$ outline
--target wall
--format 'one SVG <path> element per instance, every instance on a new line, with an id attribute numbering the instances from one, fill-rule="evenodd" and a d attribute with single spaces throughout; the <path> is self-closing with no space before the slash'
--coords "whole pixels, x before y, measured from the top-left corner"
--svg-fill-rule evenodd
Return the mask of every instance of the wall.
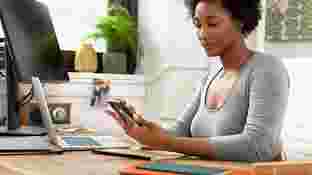
<path id="1" fill-rule="evenodd" d="M 265 52 L 282 58 L 284 63 L 287 67 L 290 78 L 290 91 L 288 107 L 286 113 L 284 124 L 283 136 L 285 144 L 286 151 L 289 159 L 294 160 L 311 160 L 312 156 L 312 150 L 310 146 L 312 142 L 312 137 L 308 134 L 310 131 L 310 126 L 311 120 L 309 115 L 310 111 L 310 106 L 308 100 L 312 95 L 310 90 L 312 86 L 308 78 L 311 73 L 312 62 L 310 58 L 311 54 L 310 48 L 312 47 L 312 41 L 292 42 L 278 42 L 266 41 L 265 42 L 263 38 L 263 47 Z"/>
<path id="2" fill-rule="evenodd" d="M 192 91 L 192 84 L 200 79 L 202 75 L 201 71 L 207 70 L 208 62 L 203 51 L 200 47 L 199 43 L 192 28 L 191 20 L 187 18 L 187 14 L 182 1 L 171 1 L 163 0 L 155 1 L 147 0 L 149 1 L 141 0 L 139 3 L 139 15 L 140 37 L 144 46 L 144 74 L 147 82 L 145 88 L 146 89 L 145 110 L 146 114 L 152 118 L 157 118 L 177 115 L 177 107 L 174 105 L 178 98 L 181 103 L 176 105 L 180 107 L 179 108 L 185 104 L 185 96 L 191 95 Z M 184 73 L 177 74 L 182 71 Z"/>
<path id="3" fill-rule="evenodd" d="M 310 58 L 311 56 L 312 41 L 294 42 L 270 42 L 266 41 L 265 44 L 265 51 L 272 54 L 283 58 L 289 59 L 295 59 L 299 57 L 302 58 Z"/>
<path id="4" fill-rule="evenodd" d="M 152 76 L 168 65 L 187 65 L 193 67 L 198 66 L 207 65 L 207 60 L 206 60 L 192 29 L 191 19 L 187 19 L 187 14 L 183 5 L 183 1 L 168 1 L 164 0 L 154 1 L 149 0 L 147 1 L 141 0 L 139 3 L 139 14 L 140 34 L 144 47 L 144 65 L 145 75 Z"/>
<path id="5" fill-rule="evenodd" d="M 312 74 L 311 68 L 312 64 L 312 60 L 310 58 L 297 56 L 299 57 L 285 58 L 283 60 L 288 70 L 290 78 L 290 91 L 288 107 L 286 113 L 284 125 L 284 139 L 287 150 L 289 159 L 312 159 L 312 150 L 311 148 L 312 138 L 310 134 L 311 130 L 310 124 L 312 120 L 310 115 L 311 111 L 311 108 L 309 100 L 312 96 L 311 90 L 312 86 L 309 79 L 309 75 Z"/>
<path id="6" fill-rule="evenodd" d="M 312 66 L 311 53 L 310 49 L 312 45 L 312 41 L 296 42 L 271 42 L 265 41 L 264 49 L 266 53 L 270 53 L 279 57 L 282 58 L 288 70 L 290 78 L 290 91 L 289 102 L 285 118 L 284 127 L 284 131 L 283 135 L 285 143 L 287 150 L 288 158 L 294 160 L 294 159 L 299 160 L 305 159 L 306 160 L 311 160 L 312 156 L 312 150 L 310 146 L 312 142 L 312 137 L 308 134 L 310 131 L 310 125 L 311 121 L 310 112 L 310 105 L 309 100 L 312 96 L 311 91 L 312 85 L 309 80 L 309 75 L 312 74 L 311 69 Z"/>
<path id="7" fill-rule="evenodd" d="M 168 17 L 167 0 L 150 1 L 152 0 L 139 0 L 139 9 L 138 7 L 139 15 L 138 13 L 139 19 L 139 37 L 142 44 L 144 64 L 144 71 L 145 75 L 150 75 L 159 70 L 161 66 L 165 51 L 168 46 L 168 39 L 166 38 L 168 31 L 167 24 L 168 26 L 168 20 L 167 15 Z"/>

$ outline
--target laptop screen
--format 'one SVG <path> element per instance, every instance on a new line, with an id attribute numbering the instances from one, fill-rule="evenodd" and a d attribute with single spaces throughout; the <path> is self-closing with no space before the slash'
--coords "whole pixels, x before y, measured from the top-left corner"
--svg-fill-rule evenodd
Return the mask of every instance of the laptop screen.
<path id="1" fill-rule="evenodd" d="M 48 135 L 51 141 L 53 142 L 57 142 L 56 134 L 56 130 L 52 121 L 46 98 L 45 93 L 39 78 L 37 77 L 32 77 L 32 83 L 33 91 L 35 99 L 38 102 L 41 113 L 41 115 L 44 127 L 48 129 Z"/>

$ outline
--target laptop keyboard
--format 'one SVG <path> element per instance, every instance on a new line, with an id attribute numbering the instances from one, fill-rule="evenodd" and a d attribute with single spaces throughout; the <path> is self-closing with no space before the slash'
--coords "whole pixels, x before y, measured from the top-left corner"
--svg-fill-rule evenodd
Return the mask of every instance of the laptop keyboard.
<path id="1" fill-rule="evenodd" d="M 31 137 L 25 136 L 27 137 L 0 137 L 0 151 L 25 151 L 44 150 L 50 150 L 49 145 L 48 137 L 44 136 L 45 137 L 37 136 L 29 136 Z"/>

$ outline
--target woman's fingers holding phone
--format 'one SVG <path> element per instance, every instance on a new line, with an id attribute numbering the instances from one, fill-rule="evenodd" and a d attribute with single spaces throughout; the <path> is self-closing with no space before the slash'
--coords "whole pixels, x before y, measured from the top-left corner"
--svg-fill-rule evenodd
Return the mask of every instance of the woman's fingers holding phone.
<path id="1" fill-rule="evenodd" d="M 149 126 L 150 123 L 152 123 L 144 119 L 142 114 L 135 113 L 133 114 L 134 118 L 134 119 L 136 122 L 137 123 L 140 125 L 147 126 Z"/>
<path id="2" fill-rule="evenodd" d="M 121 98 L 114 98 L 113 100 L 119 101 L 121 104 L 128 108 L 128 109 L 131 113 L 135 113 L 135 108 L 132 104 L 128 103 L 129 102 L 125 99 Z"/>
<path id="3" fill-rule="evenodd" d="M 127 107 L 131 113 L 136 113 L 135 107 L 132 105 L 128 103 L 129 104 L 126 104 Z"/>
<path id="4" fill-rule="evenodd" d="M 124 130 L 127 130 L 128 128 L 126 121 L 122 120 L 118 113 L 110 110 L 105 110 L 104 112 L 108 114 L 113 117 Z"/>

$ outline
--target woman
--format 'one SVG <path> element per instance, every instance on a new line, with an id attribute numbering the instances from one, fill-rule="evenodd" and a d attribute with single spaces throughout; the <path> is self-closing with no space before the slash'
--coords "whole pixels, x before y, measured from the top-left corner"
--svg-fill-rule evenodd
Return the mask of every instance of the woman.
<path id="1" fill-rule="evenodd" d="M 136 123 L 132 122 L 129 128 L 122 124 L 128 135 L 142 144 L 159 149 L 200 156 L 215 160 L 269 161 L 279 159 L 282 151 L 281 131 L 289 93 L 289 77 L 286 69 L 280 59 L 270 55 L 250 50 L 246 46 L 244 40 L 257 26 L 261 16 L 259 0 L 190 0 L 185 4 L 189 10 L 201 44 L 205 49 L 209 58 L 219 56 L 224 66 L 215 75 L 204 77 L 197 91 L 184 112 L 177 120 L 176 127 L 167 131 L 155 123 L 144 119 L 139 115 L 135 115 Z"/>

